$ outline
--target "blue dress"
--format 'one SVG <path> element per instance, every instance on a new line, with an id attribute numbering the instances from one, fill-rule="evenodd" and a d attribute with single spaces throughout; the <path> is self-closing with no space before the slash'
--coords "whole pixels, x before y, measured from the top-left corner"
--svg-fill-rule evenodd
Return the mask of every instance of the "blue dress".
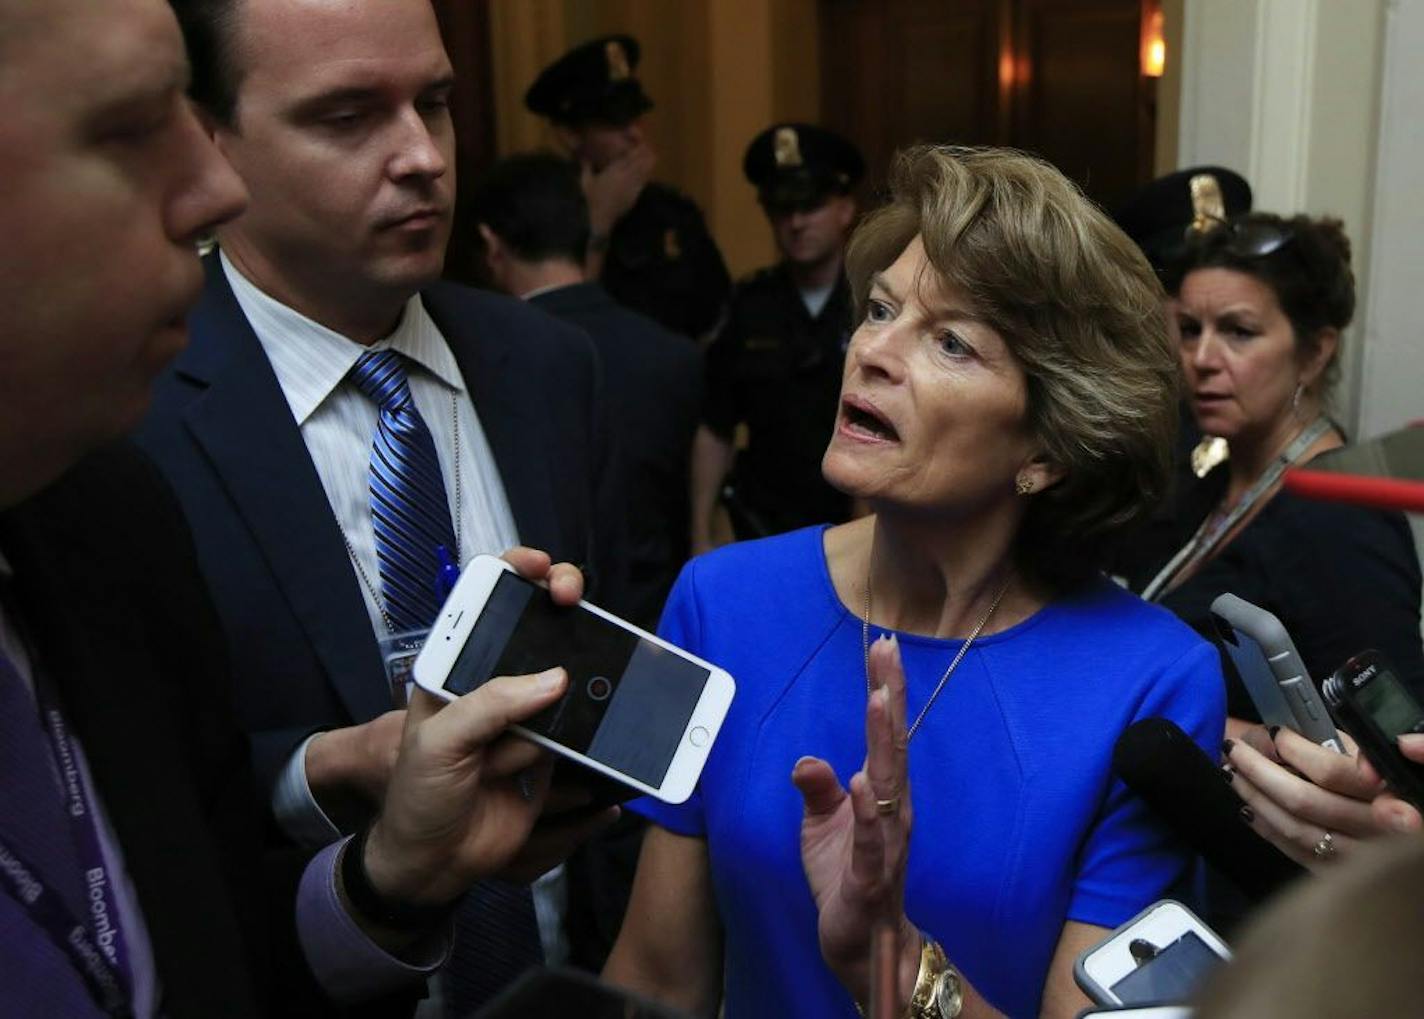
<path id="1" fill-rule="evenodd" d="M 1133 721 L 1158 715 L 1173 720 L 1215 757 L 1224 727 L 1223 683 L 1215 650 L 1175 617 L 1104 581 L 1002 632 L 980 638 L 961 663 L 909 746 L 909 768 L 914 817 L 905 896 L 908 918 L 937 940 L 981 995 L 1011 1016 L 1036 1016 L 1049 963 L 1065 920 L 1114 927 L 1157 898 L 1186 870 L 1188 858 L 1109 771 L 1115 740 Z M 724 933 L 726 1017 L 855 1017 L 855 1005 L 819 957 L 816 911 L 798 855 L 802 802 L 789 777 L 801 755 L 824 757 L 845 785 L 863 763 L 866 694 L 860 621 L 837 598 L 825 559 L 821 527 L 720 549 L 687 565 L 671 594 L 661 625 L 662 636 L 730 671 L 738 686 L 732 706 L 692 799 L 676 807 L 643 798 L 631 806 L 666 830 L 707 840 L 716 904 Z M 961 642 L 901 634 L 910 719 L 916 716 Z"/>

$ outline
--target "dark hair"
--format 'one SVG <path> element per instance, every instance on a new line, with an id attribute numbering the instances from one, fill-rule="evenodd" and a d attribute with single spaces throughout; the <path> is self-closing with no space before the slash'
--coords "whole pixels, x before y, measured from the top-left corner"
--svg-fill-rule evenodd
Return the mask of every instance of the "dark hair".
<path id="1" fill-rule="evenodd" d="M 486 224 L 519 259 L 531 261 L 563 257 L 582 264 L 590 236 L 589 214 L 576 165 L 546 151 L 509 156 L 493 165 L 475 187 L 470 205 L 473 222 Z"/>
<path id="2" fill-rule="evenodd" d="M 181 28 L 192 70 L 189 94 L 193 101 L 215 120 L 226 126 L 234 125 L 242 72 L 236 57 L 234 37 L 240 0 L 169 0 Z"/>
<path id="3" fill-rule="evenodd" d="M 1067 472 L 1062 481 L 1031 497 L 1014 546 L 1019 567 L 1062 591 L 1087 580 L 1106 563 L 1129 525 L 1145 517 L 1166 491 L 1177 424 L 1179 358 L 1168 336 L 1161 285 L 1139 249 L 1055 167 L 1014 150 L 921 146 L 900 151 L 890 171 L 890 202 L 866 218 L 853 236 L 846 255 L 847 273 L 859 313 L 863 313 L 873 275 L 891 264 L 916 236 L 921 237 L 929 263 L 941 279 L 960 291 L 1003 338 L 1026 374 L 1028 423 L 1050 461 Z"/>
<path id="4" fill-rule="evenodd" d="M 1170 265 L 1164 279 L 1169 293 L 1177 295 L 1187 274 L 1198 269 L 1223 268 L 1249 275 L 1270 288 L 1292 326 L 1298 349 L 1306 355 L 1314 352 L 1324 329 L 1343 330 L 1352 320 L 1356 303 L 1355 280 L 1351 265 L 1351 246 L 1340 219 L 1298 215 L 1288 218 L 1268 213 L 1250 213 L 1194 237 Z M 1244 235 L 1267 236 L 1272 230 L 1289 239 L 1265 254 L 1254 254 L 1239 241 Z M 1323 376 L 1322 394 L 1328 394 L 1339 376 L 1340 351 L 1338 346 Z"/>

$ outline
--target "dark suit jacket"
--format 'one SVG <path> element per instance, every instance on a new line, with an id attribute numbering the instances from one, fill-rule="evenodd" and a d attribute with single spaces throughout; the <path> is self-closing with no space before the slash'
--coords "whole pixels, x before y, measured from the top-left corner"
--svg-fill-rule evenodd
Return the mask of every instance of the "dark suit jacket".
<path id="1" fill-rule="evenodd" d="M 121 847 L 145 918 L 168 1014 L 177 1017 L 238 1017 L 272 1013 L 311 1014 L 322 1009 L 296 940 L 293 901 L 304 858 L 298 852 L 263 854 L 262 809 L 252 780 L 244 737 L 233 723 L 222 634 L 200 577 L 180 509 L 152 466 L 130 446 L 93 456 L 50 488 L 0 516 L 0 545 L 15 569 L 16 606 L 44 673 L 56 688 L 71 729 L 77 733 Z M 272 965 L 286 967 L 274 982 Z"/>
<path id="2" fill-rule="evenodd" d="M 605 399 L 614 412 L 613 420 L 630 514 L 627 537 L 630 609 L 627 617 L 647 628 L 656 628 L 666 596 L 687 556 L 689 525 L 689 460 L 691 443 L 699 416 L 701 392 L 701 356 L 695 343 L 669 331 L 650 318 L 617 304 L 598 283 L 583 283 L 537 294 L 529 302 L 581 328 L 593 341 L 603 364 Z"/>
<path id="3" fill-rule="evenodd" d="M 310 732 L 368 721 L 392 707 L 383 665 L 343 538 L 278 381 L 215 258 L 208 258 L 206 292 L 191 318 L 191 345 L 156 386 L 153 406 L 137 437 L 177 492 L 194 534 L 200 562 L 231 644 L 240 723 L 252 735 L 254 759 L 263 787 L 269 788 L 296 745 Z M 426 307 L 450 343 L 494 455 L 522 541 L 590 569 L 590 593 L 616 602 L 622 570 L 617 562 L 618 488 L 601 411 L 596 355 L 585 336 L 518 301 L 440 283 L 424 293 Z"/>

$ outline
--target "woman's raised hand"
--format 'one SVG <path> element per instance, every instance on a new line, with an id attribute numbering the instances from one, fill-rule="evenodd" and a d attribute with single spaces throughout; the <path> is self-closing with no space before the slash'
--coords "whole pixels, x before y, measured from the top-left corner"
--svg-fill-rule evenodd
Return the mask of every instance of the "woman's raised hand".
<path id="1" fill-rule="evenodd" d="M 871 647 L 869 665 L 872 689 L 866 712 L 867 755 L 862 770 L 851 778 L 848 792 L 840 784 L 828 763 L 808 756 L 798 761 L 791 776 L 805 803 L 801 837 L 802 863 L 819 913 L 818 932 L 822 957 L 858 1002 L 868 1000 L 871 934 L 886 927 L 899 932 L 899 984 L 906 999 L 915 979 L 921 947 L 919 937 L 903 915 L 903 886 L 912 816 L 908 784 L 905 685 L 898 644 L 892 637 L 880 639 Z"/>

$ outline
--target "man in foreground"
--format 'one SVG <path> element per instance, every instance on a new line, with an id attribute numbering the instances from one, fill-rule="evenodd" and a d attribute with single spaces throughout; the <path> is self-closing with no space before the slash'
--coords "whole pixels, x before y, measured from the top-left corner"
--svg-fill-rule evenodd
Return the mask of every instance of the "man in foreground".
<path id="1" fill-rule="evenodd" d="M 559 696 L 561 674 L 496 681 L 444 709 L 425 697 L 413 699 L 381 815 L 354 841 L 338 840 L 312 859 L 263 851 L 261 798 L 250 780 L 244 740 L 233 724 L 222 638 L 171 493 L 136 451 L 107 447 L 143 414 L 152 378 L 185 343 L 184 317 L 202 281 L 195 240 L 241 211 L 243 187 L 206 138 L 184 95 L 189 70 L 174 17 L 162 0 L 0 2 L 0 100 L 13 112 L 0 123 L 0 159 L 8 180 L 0 199 L 0 292 L 6 312 L 0 331 L 0 937 L 0 1000 L 16 1015 L 253 1016 L 272 1013 L 320 1014 L 424 977 L 444 958 L 450 905 L 480 876 L 544 866 L 563 849 L 544 845 L 520 860 L 547 788 L 548 765 L 534 749 L 501 733 Z M 549 576 L 561 601 L 577 596 L 577 577 L 533 552 L 515 556 L 525 573 Z"/>
<path id="2" fill-rule="evenodd" d="M 284 831 L 300 844 L 317 847 L 357 828 L 378 802 L 390 775 L 410 664 L 439 608 L 436 578 L 441 567 L 523 543 L 587 567 L 598 598 L 616 604 L 618 496 L 591 345 L 581 333 L 516 301 L 439 282 L 455 198 L 455 137 L 447 102 L 454 78 L 429 0 L 175 0 L 194 59 L 193 98 L 251 196 L 245 215 L 218 228 L 190 345 L 161 380 L 139 438 L 179 495 L 233 652 L 240 720 L 252 736 L 256 768 Z M 489 886 L 462 914 L 447 988 L 453 1011 L 468 1012 L 518 971 L 559 947 L 539 927 L 529 889 Z"/>

